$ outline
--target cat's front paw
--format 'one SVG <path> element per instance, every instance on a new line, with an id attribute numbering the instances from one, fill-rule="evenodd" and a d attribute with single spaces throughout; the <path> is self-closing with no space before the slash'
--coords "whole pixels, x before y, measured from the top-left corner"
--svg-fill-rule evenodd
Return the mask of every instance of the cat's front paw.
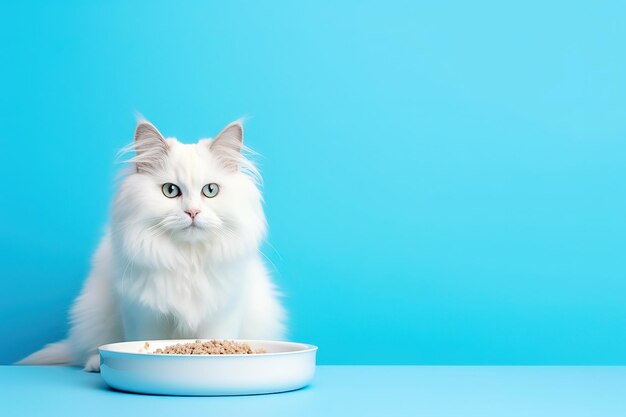
<path id="1" fill-rule="evenodd" d="M 99 354 L 95 354 L 90 356 L 86 362 L 84 367 L 84 371 L 89 372 L 100 372 L 100 359 Z"/>

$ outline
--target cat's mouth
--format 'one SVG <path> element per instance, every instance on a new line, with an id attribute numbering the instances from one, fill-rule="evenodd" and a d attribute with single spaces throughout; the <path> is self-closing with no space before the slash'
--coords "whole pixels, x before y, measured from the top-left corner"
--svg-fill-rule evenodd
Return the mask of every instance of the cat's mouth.
<path id="1" fill-rule="evenodd" d="M 186 226 L 181 228 L 178 233 L 181 239 L 186 241 L 193 242 L 202 240 L 206 238 L 207 230 L 206 226 L 203 225 L 196 222 L 193 222 Z"/>
<path id="2" fill-rule="evenodd" d="M 201 226 L 196 222 L 195 221 L 182 228 L 181 230 L 185 230 L 190 231 L 201 230 L 205 228 Z"/>

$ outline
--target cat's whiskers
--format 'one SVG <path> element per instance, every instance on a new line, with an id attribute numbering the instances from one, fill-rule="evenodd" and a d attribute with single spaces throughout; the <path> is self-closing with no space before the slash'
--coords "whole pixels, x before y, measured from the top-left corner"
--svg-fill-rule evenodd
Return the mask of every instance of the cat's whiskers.
<path id="1" fill-rule="evenodd" d="M 137 226 L 138 224 L 136 220 L 126 220 L 128 221 L 118 222 L 116 225 L 116 231 L 119 232 L 124 232 L 126 231 L 133 226 Z M 156 216 L 152 217 L 149 217 L 145 219 L 142 220 L 146 222 L 150 223 L 162 219 L 162 217 L 160 216 Z"/>

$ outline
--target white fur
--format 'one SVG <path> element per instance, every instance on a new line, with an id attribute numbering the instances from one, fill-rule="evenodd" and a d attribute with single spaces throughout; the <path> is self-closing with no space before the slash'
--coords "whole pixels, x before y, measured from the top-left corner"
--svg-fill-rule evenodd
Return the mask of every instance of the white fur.
<path id="1" fill-rule="evenodd" d="M 193 338 L 282 339 L 284 332 L 284 311 L 278 300 L 278 295 L 260 255 L 259 246 L 267 231 L 256 169 L 241 153 L 243 130 L 238 122 L 229 125 L 213 140 L 200 140 L 197 144 L 183 145 L 175 139 L 165 139 L 149 122 L 139 121 L 132 150 L 136 151 L 132 171 L 122 178 L 113 203 L 110 226 L 94 256 L 92 270 L 71 310 L 71 327 L 67 339 L 50 345 L 18 362 L 24 364 L 81 364 L 89 371 L 99 371 L 98 345 L 126 340 Z M 161 188 L 164 183 L 174 183 L 180 187 L 183 196 L 171 199 L 164 196 Z M 213 198 L 204 197 L 200 191 L 206 183 L 218 183 L 219 194 Z M 201 209 L 193 222 L 184 210 Z"/>

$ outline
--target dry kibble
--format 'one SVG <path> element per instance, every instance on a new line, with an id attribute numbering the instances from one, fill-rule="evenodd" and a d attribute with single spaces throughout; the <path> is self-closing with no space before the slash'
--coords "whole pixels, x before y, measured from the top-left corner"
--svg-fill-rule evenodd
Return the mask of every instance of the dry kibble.
<path id="1" fill-rule="evenodd" d="M 182 354 L 201 355 L 205 354 L 210 355 L 247 354 L 253 354 L 266 353 L 266 351 L 262 349 L 252 349 L 247 343 L 243 343 L 227 340 L 210 340 L 206 341 L 196 340 L 195 342 L 171 345 L 164 348 L 159 348 L 154 351 L 155 354 Z"/>

